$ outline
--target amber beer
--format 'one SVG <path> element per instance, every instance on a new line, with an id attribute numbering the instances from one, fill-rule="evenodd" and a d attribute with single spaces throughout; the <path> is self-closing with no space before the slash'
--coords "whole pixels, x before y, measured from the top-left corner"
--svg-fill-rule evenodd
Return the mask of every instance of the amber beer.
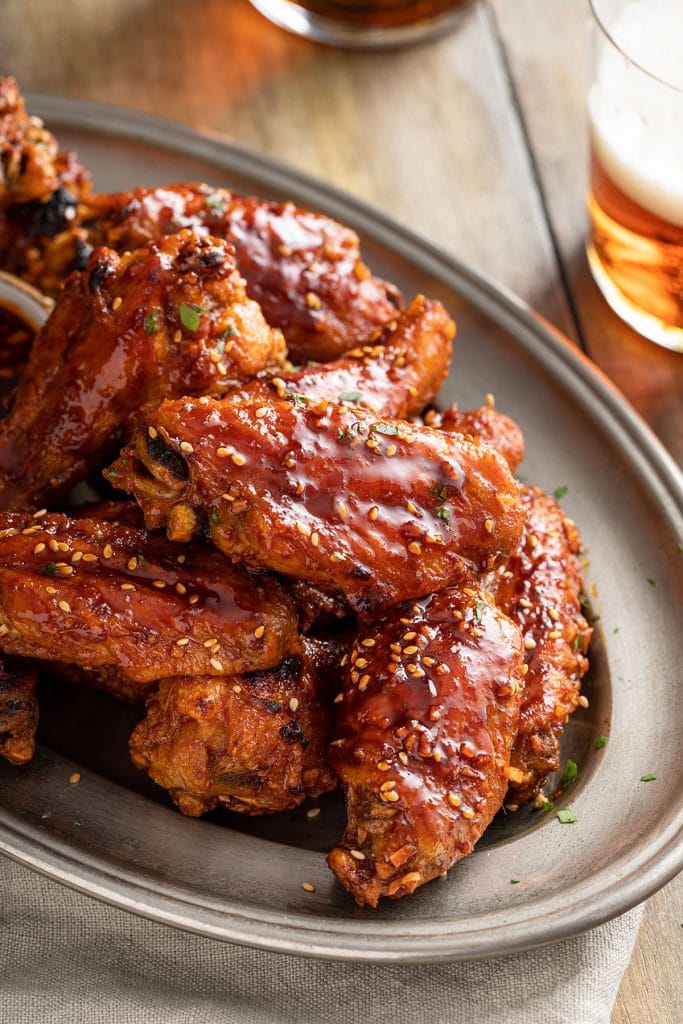
<path id="1" fill-rule="evenodd" d="M 606 299 L 623 318 L 648 338 L 683 352 L 683 14 L 679 0 L 593 0 L 594 14 L 603 13 L 597 44 L 595 80 L 589 94 L 591 133 L 591 162 L 588 204 L 592 230 L 587 249 L 592 272 Z M 604 13 L 608 9 L 615 15 L 608 25 Z"/>
<path id="2" fill-rule="evenodd" d="M 463 5 L 465 0 L 398 0 L 296 0 L 297 5 L 311 12 L 345 25 L 366 28 L 394 28 L 432 19 Z"/>

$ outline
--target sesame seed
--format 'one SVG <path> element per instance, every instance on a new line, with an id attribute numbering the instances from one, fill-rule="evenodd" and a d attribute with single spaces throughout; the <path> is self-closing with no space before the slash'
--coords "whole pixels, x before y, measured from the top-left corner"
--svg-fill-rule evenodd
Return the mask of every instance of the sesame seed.
<path id="1" fill-rule="evenodd" d="M 182 583 L 178 582 L 175 587 L 177 593 L 182 596 L 186 594 L 187 593 L 187 589 L 186 588 Z"/>
<path id="2" fill-rule="evenodd" d="M 360 669 L 364 668 L 368 665 L 368 661 L 363 658 L 356 658 L 355 663 L 356 667 Z"/>
<path id="3" fill-rule="evenodd" d="M 58 603 L 58 607 L 65 613 L 71 613 L 71 608 L 68 602 L 63 600 Z"/>
<path id="4" fill-rule="evenodd" d="M 464 818 L 468 819 L 472 819 L 475 815 L 475 811 L 471 808 L 465 806 L 462 810 L 462 814 Z"/>
<path id="5" fill-rule="evenodd" d="M 84 553 L 82 557 L 84 562 L 91 563 L 97 561 L 97 555 L 90 553 Z M 74 560 L 72 557 L 72 561 Z"/>
<path id="6" fill-rule="evenodd" d="M 37 511 L 33 514 L 33 519 L 37 519 L 41 518 L 47 514 L 47 509 L 44 508 Z"/>
<path id="7" fill-rule="evenodd" d="M 257 639 L 261 639 L 265 632 L 265 625 L 259 625 L 254 631 L 254 637 Z"/>
<path id="8" fill-rule="evenodd" d="M 189 604 L 191 605 L 195 605 L 199 600 L 199 595 L 195 594 L 194 594 L 190 596 L 189 600 Z"/>
<path id="9" fill-rule="evenodd" d="M 363 646 L 367 648 L 371 648 L 375 646 L 376 640 L 372 638 L 366 638 L 361 642 Z"/>
<path id="10" fill-rule="evenodd" d="M 311 807 L 307 812 L 307 816 L 310 820 L 316 817 L 320 814 L 320 807 Z"/>
<path id="11" fill-rule="evenodd" d="M 360 677 L 358 687 L 360 691 L 364 691 L 367 687 L 369 683 L 370 679 L 369 673 Z"/>
<path id="12" fill-rule="evenodd" d="M 229 458 L 232 454 L 232 449 L 222 446 L 221 446 L 216 449 L 216 453 L 217 457 L 222 458 Z"/>
<path id="13" fill-rule="evenodd" d="M 148 429 L 148 436 L 152 439 L 156 439 L 158 436 L 158 432 L 153 426 L 149 426 Z"/>
<path id="14" fill-rule="evenodd" d="M 343 701 L 343 699 L 344 695 L 342 691 L 335 696 L 333 703 L 339 703 Z"/>
<path id="15" fill-rule="evenodd" d="M 113 554 L 113 550 L 111 545 L 107 544 L 103 550 L 103 557 L 106 559 L 111 558 Z"/>
<path id="16" fill-rule="evenodd" d="M 421 553 L 421 546 L 418 542 L 414 541 L 408 545 L 408 550 L 412 553 L 417 555 Z"/>
<path id="17" fill-rule="evenodd" d="M 379 771 L 388 771 L 390 767 L 389 763 L 385 761 L 381 761 L 376 764 Z"/>
<path id="18" fill-rule="evenodd" d="M 364 861 L 366 858 L 365 854 L 360 851 L 356 849 L 353 849 L 349 851 L 352 858 L 358 861 Z"/>
<path id="19" fill-rule="evenodd" d="M 218 642 L 216 638 L 210 638 L 205 641 L 204 642 L 203 646 L 206 648 L 210 648 L 215 646 Z"/>
<path id="20" fill-rule="evenodd" d="M 308 882 L 302 882 L 302 889 L 307 892 L 311 893 L 315 892 L 315 887 L 312 883 Z"/>
<path id="21" fill-rule="evenodd" d="M 578 699 L 578 704 L 583 708 L 588 708 L 589 706 L 589 701 L 584 695 L 580 695 Z"/>
<path id="22" fill-rule="evenodd" d="M 165 581 L 163 580 L 158 579 L 153 581 L 152 580 L 152 584 L 155 588 L 160 589 L 164 589 L 167 585 Z"/>
<path id="23" fill-rule="evenodd" d="M 62 563 L 59 567 L 59 575 L 64 576 L 69 576 L 74 574 L 75 570 L 70 566 Z"/>
<path id="24" fill-rule="evenodd" d="M 395 788 L 396 784 L 395 780 L 388 780 L 382 784 L 381 784 L 380 788 L 380 792 L 385 792 Z"/>
<path id="25" fill-rule="evenodd" d="M 132 571 L 136 569 L 138 565 L 138 561 L 136 557 L 132 557 L 127 564 L 128 569 Z"/>
<path id="26" fill-rule="evenodd" d="M 403 765 L 408 765 L 409 761 L 407 753 L 405 751 L 401 751 L 397 754 L 399 759 Z"/>
<path id="27" fill-rule="evenodd" d="M 547 609 L 547 612 L 552 621 L 558 622 L 559 618 L 559 614 L 555 608 L 551 607 Z"/>
<path id="28" fill-rule="evenodd" d="M 342 553 L 338 552 L 331 552 L 330 559 L 334 561 L 345 561 L 345 557 Z"/>
<path id="29" fill-rule="evenodd" d="M 186 441 L 182 441 L 180 444 L 180 449 L 184 452 L 189 454 L 194 452 L 194 448 L 193 448 L 192 444 Z"/>
<path id="30" fill-rule="evenodd" d="M 531 601 L 526 598 L 520 598 L 518 602 L 519 606 L 526 609 L 531 609 L 532 605 Z"/>
<path id="31" fill-rule="evenodd" d="M 232 689 L 235 694 L 238 694 L 242 692 L 242 688 L 240 685 L 236 684 L 234 685 L 233 685 Z"/>
<path id="32" fill-rule="evenodd" d="M 23 529 L 21 532 L 22 535 L 27 536 L 32 535 L 40 531 L 41 527 L 40 524 L 35 524 L 30 527 Z M 53 549 L 57 551 L 57 548 Z"/>
<path id="33" fill-rule="evenodd" d="M 373 506 L 369 511 L 368 516 L 371 521 L 375 521 L 378 518 L 379 510 L 377 506 Z"/>
<path id="34" fill-rule="evenodd" d="M 187 646 L 190 642 L 189 638 L 185 637 L 176 641 L 176 645 L 182 647 Z"/>
<path id="35" fill-rule="evenodd" d="M 412 640 L 416 638 L 417 636 L 417 632 L 415 631 L 408 631 L 403 635 L 403 639 L 406 640 Z M 409 621 L 411 620 L 407 620 L 405 621 Z"/>
<path id="36" fill-rule="evenodd" d="M 81 773 L 75 772 L 70 775 L 68 782 L 72 785 L 75 785 L 79 783 L 81 779 Z"/>
<path id="37" fill-rule="evenodd" d="M 339 502 L 338 510 L 341 517 L 344 518 L 347 516 L 348 512 L 346 504 L 342 501 Z"/>
<path id="38" fill-rule="evenodd" d="M 489 519 L 486 519 L 484 524 L 486 531 L 490 534 L 493 532 L 494 526 L 493 520 Z"/>
<path id="39" fill-rule="evenodd" d="M 311 534 L 310 540 L 312 545 L 316 547 L 319 545 L 319 536 L 317 532 L 315 532 Z"/>
<path id="40" fill-rule="evenodd" d="M 267 412 L 267 407 L 263 406 L 255 410 L 255 417 L 258 419 L 264 418 Z"/>
<path id="41" fill-rule="evenodd" d="M 310 536 L 311 530 L 309 526 L 302 522 L 298 521 L 296 525 L 298 532 L 305 536 Z"/>
<path id="42" fill-rule="evenodd" d="M 397 451 L 397 446 L 394 444 L 390 444 L 387 448 L 385 453 L 389 458 L 395 455 Z"/>
<path id="43" fill-rule="evenodd" d="M 210 665 L 218 672 L 223 672 L 223 666 L 221 662 L 216 658 L 210 658 Z"/>
<path id="44" fill-rule="evenodd" d="M 71 559 L 72 563 L 76 563 L 80 561 L 83 557 L 83 552 L 77 549 L 72 555 Z"/>
<path id="45" fill-rule="evenodd" d="M 59 544 L 54 538 L 50 538 L 48 542 L 49 549 L 55 552 L 59 551 Z"/>
<path id="46" fill-rule="evenodd" d="M 129 583 L 124 583 L 123 585 L 122 583 L 120 589 L 126 591 L 135 591 L 136 589 L 134 585 Z"/>
<path id="47" fill-rule="evenodd" d="M 173 340 L 175 343 L 179 343 L 181 341 L 182 337 L 182 333 L 180 329 L 176 329 L 174 333 Z"/>
<path id="48" fill-rule="evenodd" d="M 57 593 L 57 589 L 51 586 L 47 586 L 49 587 L 46 587 L 46 592 L 49 594 L 53 595 Z"/>
<path id="49" fill-rule="evenodd" d="M 291 698 L 288 705 L 291 712 L 296 712 L 299 706 L 299 702 L 297 698 Z"/>
<path id="50" fill-rule="evenodd" d="M 524 645 L 525 649 L 529 650 L 533 649 L 537 646 L 535 640 L 531 637 L 526 637 L 524 641 Z"/>
<path id="51" fill-rule="evenodd" d="M 312 292 L 308 292 L 305 297 L 306 304 L 312 309 L 320 309 L 322 306 L 322 302 L 319 296 L 318 296 Z"/>
<path id="52" fill-rule="evenodd" d="M 406 655 L 412 655 L 418 652 L 418 646 L 412 645 L 405 648 L 403 652 Z"/>
<path id="53" fill-rule="evenodd" d="M 561 630 L 554 630 L 548 633 L 548 639 L 553 640 L 561 638 L 562 634 Z"/>
<path id="54" fill-rule="evenodd" d="M 35 554 L 39 554 L 46 549 L 46 547 L 45 543 L 41 542 L 37 544 L 36 544 L 33 550 L 34 555 Z"/>
<path id="55" fill-rule="evenodd" d="M 243 466 L 246 462 L 246 458 L 239 454 L 232 454 L 231 458 L 234 464 L 238 466 Z"/>
<path id="56" fill-rule="evenodd" d="M 400 799 L 400 795 L 394 791 L 388 791 L 381 794 L 381 799 L 386 802 L 396 802 Z"/>

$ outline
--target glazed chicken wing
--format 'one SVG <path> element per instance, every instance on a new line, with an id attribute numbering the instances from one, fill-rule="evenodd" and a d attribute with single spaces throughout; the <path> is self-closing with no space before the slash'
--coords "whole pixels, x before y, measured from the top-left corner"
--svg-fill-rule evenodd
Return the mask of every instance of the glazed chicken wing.
<path id="1" fill-rule="evenodd" d="M 72 520 L 59 514 L 34 517 L 29 514 L 7 513 L 0 515 L 0 650 L 10 654 L 69 663 L 88 669 L 112 667 L 141 684 L 178 674 L 224 675 L 272 667 L 281 661 L 297 642 L 298 628 L 294 605 L 274 579 L 253 576 L 233 568 L 218 552 L 195 544 L 180 550 L 161 536 L 151 536 L 144 531 L 91 520 Z"/>
<path id="2" fill-rule="evenodd" d="M 516 730 L 523 676 L 521 631 L 499 610 L 484 591 L 448 589 L 412 605 L 402 605 L 367 623 L 359 634 L 345 668 L 344 685 L 336 699 L 337 723 L 329 757 L 345 791 L 349 822 L 340 844 L 329 854 L 330 867 L 359 904 L 376 906 L 380 897 L 399 898 L 448 870 L 456 861 L 469 854 L 501 804 L 507 787 L 510 753 Z"/>
<path id="3" fill-rule="evenodd" d="M 581 611 L 581 572 L 577 554 L 581 547 L 576 525 L 566 518 L 557 502 L 537 487 L 523 491 L 523 501 L 530 512 L 520 551 L 496 571 L 494 588 L 497 603 L 523 630 L 527 672 L 521 707 L 519 729 L 511 760 L 514 769 L 508 799 L 512 803 L 521 803 L 533 798 L 539 793 L 549 774 L 558 769 L 560 740 L 570 715 L 579 703 L 581 679 L 589 666 L 585 655 L 592 632 Z"/>
<path id="4" fill-rule="evenodd" d="M 37 678 L 37 670 L 30 662 L 22 659 L 0 656 L 0 754 L 13 764 L 19 765 L 30 761 L 33 756 L 35 745 L 35 734 L 38 723 L 38 703 L 36 694 Z"/>
<path id="5" fill-rule="evenodd" d="M 183 231 L 123 257 L 102 248 L 92 255 L 87 271 L 71 276 L 49 320 L 35 339 L 28 365 L 17 390 L 9 416 L 0 426 L 0 507 L 13 509 L 53 503 L 116 448 L 136 423 L 168 396 L 219 393 L 285 356 L 282 335 L 267 326 L 256 303 L 246 297 L 243 280 L 236 271 L 231 247 L 223 241 Z"/>
<path id="6" fill-rule="evenodd" d="M 204 398 L 196 402 L 167 401 L 149 418 L 146 432 L 139 431 L 113 468 L 115 481 L 138 499 L 150 528 L 165 526 L 170 540 L 187 541 L 198 531 L 207 529 L 214 543 L 227 555 L 254 568 L 269 569 L 344 593 L 352 607 L 362 610 L 426 594 L 494 566 L 499 555 L 511 553 L 519 543 L 525 514 L 518 501 L 519 487 L 501 456 L 486 446 L 398 420 L 380 420 L 362 408 L 324 402 L 310 404 L 305 397 L 248 399 L 237 395 L 220 401 Z"/>
<path id="7" fill-rule="evenodd" d="M 522 462 L 524 454 L 524 438 L 521 430 L 513 419 L 497 411 L 492 401 L 476 409 L 460 411 L 455 404 L 442 413 L 431 409 L 424 418 L 424 424 L 443 430 L 448 433 L 457 433 L 477 439 L 495 449 L 504 457 L 513 473 Z"/>
<path id="8" fill-rule="evenodd" d="M 438 392 L 448 372 L 456 327 L 442 304 L 419 295 L 415 297 L 407 309 L 388 326 L 375 343 L 355 347 L 338 359 L 320 365 L 314 363 L 294 372 L 284 372 L 277 376 L 262 374 L 239 391 L 244 397 L 273 396 L 295 400 L 304 396 L 311 402 L 326 400 L 360 405 L 380 416 L 407 418 L 421 410 Z"/>
<path id="9" fill-rule="evenodd" d="M 337 654 L 336 645 L 305 639 L 299 651 L 290 655 L 276 669 L 226 678 L 201 677 L 166 679 L 147 701 L 147 715 L 131 735 L 130 749 L 133 762 L 169 792 L 182 812 L 196 817 L 218 806 L 252 815 L 289 810 L 309 796 L 316 796 L 335 788 L 337 782 L 326 761 L 326 751 L 331 729 L 331 713 L 327 696 L 327 675 Z"/>

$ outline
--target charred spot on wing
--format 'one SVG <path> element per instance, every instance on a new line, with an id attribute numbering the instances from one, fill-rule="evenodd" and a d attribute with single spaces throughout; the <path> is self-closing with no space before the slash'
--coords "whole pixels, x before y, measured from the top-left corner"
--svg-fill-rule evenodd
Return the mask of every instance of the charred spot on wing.
<path id="1" fill-rule="evenodd" d="M 309 739 L 305 735 L 301 723 L 299 719 L 294 719 L 281 727 L 280 734 L 285 741 L 292 744 L 299 743 L 305 749 L 309 743 Z"/>
<path id="2" fill-rule="evenodd" d="M 352 578 L 364 581 L 368 580 L 372 578 L 372 573 L 370 569 L 362 565 L 355 565 L 350 568 L 349 574 Z"/>
<path id="3" fill-rule="evenodd" d="M 223 264 L 226 254 L 224 250 L 215 247 L 203 252 L 199 256 L 199 261 L 201 265 L 207 268 L 218 266 Z"/>
<path id="4" fill-rule="evenodd" d="M 65 229 L 74 218 L 76 210 L 76 197 L 67 189 L 59 186 L 49 197 L 46 201 L 34 200 L 21 205 L 21 219 L 25 233 L 28 238 L 45 237 L 53 237 Z"/>
<path id="5" fill-rule="evenodd" d="M 86 271 L 89 258 L 93 250 L 91 246 L 83 239 L 79 237 L 75 239 L 74 252 L 74 257 L 70 267 L 70 271 Z"/>
<path id="6" fill-rule="evenodd" d="M 100 291 L 104 285 L 107 279 L 113 272 L 113 268 L 108 260 L 100 258 L 94 265 L 91 270 L 88 279 L 88 286 L 92 292 L 96 292 Z"/>
<path id="7" fill-rule="evenodd" d="M 280 702 L 267 699 L 263 699 L 263 703 L 265 707 L 269 712 L 274 714 L 279 712 L 281 709 L 281 704 Z"/>
<path id="8" fill-rule="evenodd" d="M 189 473 L 187 462 L 160 437 L 152 438 L 148 436 L 146 440 L 148 452 L 151 459 L 160 465 L 178 479 L 184 482 L 189 479 Z"/>
<path id="9" fill-rule="evenodd" d="M 0 702 L 0 712 L 7 714 L 11 714 L 27 710 L 30 706 L 29 702 L 22 698 L 9 698 Z"/>

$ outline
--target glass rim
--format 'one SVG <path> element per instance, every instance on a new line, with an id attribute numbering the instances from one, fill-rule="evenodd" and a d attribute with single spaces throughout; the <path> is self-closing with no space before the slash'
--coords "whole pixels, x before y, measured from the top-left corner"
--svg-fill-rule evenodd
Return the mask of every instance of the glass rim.
<path id="1" fill-rule="evenodd" d="M 590 9 L 596 23 L 607 40 L 627 61 L 655 82 L 683 97 L 683 87 L 666 80 L 646 67 L 632 56 L 614 37 L 611 31 L 607 26 L 601 13 L 598 9 L 603 0 L 589 0 Z"/>

